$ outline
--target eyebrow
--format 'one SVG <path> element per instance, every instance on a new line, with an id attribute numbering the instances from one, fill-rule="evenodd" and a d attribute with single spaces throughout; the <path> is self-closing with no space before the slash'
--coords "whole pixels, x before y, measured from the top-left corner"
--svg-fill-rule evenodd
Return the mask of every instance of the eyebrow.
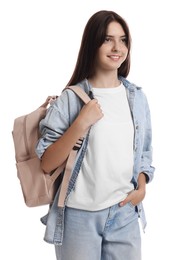
<path id="1" fill-rule="evenodd" d="M 114 36 L 112 35 L 108 35 L 107 33 L 106 37 L 114 38 Z M 121 35 L 120 38 L 126 38 L 128 36 L 124 35 Z"/>

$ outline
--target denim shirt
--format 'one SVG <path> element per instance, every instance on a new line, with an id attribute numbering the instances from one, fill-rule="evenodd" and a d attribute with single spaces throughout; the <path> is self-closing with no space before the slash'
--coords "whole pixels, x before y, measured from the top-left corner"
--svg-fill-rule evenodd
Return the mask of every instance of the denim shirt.
<path id="1" fill-rule="evenodd" d="M 126 89 L 130 109 L 134 127 L 134 161 L 132 182 L 137 189 L 139 173 L 143 172 L 146 176 L 147 183 L 152 181 L 155 168 L 151 165 L 152 161 L 152 148 L 151 144 L 152 136 L 150 112 L 147 100 L 141 88 L 135 85 L 124 78 L 119 77 Z M 58 99 L 49 107 L 45 118 L 41 120 L 40 125 L 41 138 L 39 140 L 36 147 L 36 152 L 39 158 L 41 157 L 47 147 L 58 139 L 62 135 L 75 119 L 78 115 L 84 103 L 70 90 L 66 88 L 62 93 Z M 49 208 L 47 215 L 41 218 L 42 223 L 46 225 L 44 240 L 49 243 L 57 245 L 61 245 L 62 244 L 64 228 L 64 215 L 66 203 L 69 195 L 75 185 L 78 174 L 87 148 L 90 131 L 89 130 L 77 155 L 71 175 L 65 200 L 64 207 L 58 207 L 57 204 L 60 190 L 57 191 L 53 204 Z M 137 212 L 142 224 L 143 229 L 145 229 L 146 221 L 142 202 L 136 208 Z M 90 96 L 93 98 L 91 86 L 86 79 L 77 84 Z"/>

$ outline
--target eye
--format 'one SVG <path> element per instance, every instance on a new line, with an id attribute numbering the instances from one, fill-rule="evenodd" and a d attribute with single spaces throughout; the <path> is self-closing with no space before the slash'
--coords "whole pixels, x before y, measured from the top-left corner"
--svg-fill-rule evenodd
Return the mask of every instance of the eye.
<path id="1" fill-rule="evenodd" d="M 122 37 L 121 40 L 122 43 L 127 44 L 127 38 L 126 37 Z"/>
<path id="2" fill-rule="evenodd" d="M 103 42 L 111 42 L 112 41 L 111 37 L 105 37 L 105 41 Z"/>

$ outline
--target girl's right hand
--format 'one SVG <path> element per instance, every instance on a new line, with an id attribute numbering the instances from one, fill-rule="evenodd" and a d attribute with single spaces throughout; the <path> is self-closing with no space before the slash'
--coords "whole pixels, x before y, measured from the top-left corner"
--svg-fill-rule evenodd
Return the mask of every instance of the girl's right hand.
<path id="1" fill-rule="evenodd" d="M 81 110 L 79 115 L 77 119 L 81 124 L 82 127 L 87 130 L 88 128 L 94 124 L 104 116 L 102 112 L 101 108 L 97 100 L 98 99 L 93 99 L 87 103 Z"/>

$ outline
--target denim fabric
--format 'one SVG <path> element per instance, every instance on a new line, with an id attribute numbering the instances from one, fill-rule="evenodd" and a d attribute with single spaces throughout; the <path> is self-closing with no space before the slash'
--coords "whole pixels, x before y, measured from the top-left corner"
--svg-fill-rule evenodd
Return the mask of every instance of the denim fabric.
<path id="1" fill-rule="evenodd" d="M 121 76 L 120 79 L 123 83 L 126 89 L 130 108 L 133 121 L 135 134 L 134 135 L 134 162 L 132 182 L 137 189 L 137 181 L 140 172 L 144 172 L 148 182 L 152 181 L 154 174 L 154 167 L 151 165 L 152 161 L 152 148 L 151 144 L 152 136 L 150 112 L 147 100 L 141 88 L 131 83 Z M 40 129 L 42 137 L 40 139 L 36 147 L 36 152 L 40 158 L 47 147 L 59 138 L 75 119 L 80 111 L 83 104 L 81 100 L 70 90 L 65 90 L 61 95 L 50 107 L 45 118 L 40 123 Z M 50 208 L 48 214 L 40 220 L 46 225 L 46 230 L 44 238 L 46 242 L 57 245 L 62 243 L 64 228 L 64 213 L 67 199 L 71 191 L 74 187 L 88 143 L 88 141 L 90 130 L 83 142 L 81 149 L 79 150 L 69 183 L 67 194 L 65 201 L 65 205 L 62 209 L 57 207 L 57 202 L 59 194 L 59 190 L 56 196 L 53 204 Z M 145 215 L 142 203 L 137 205 L 138 217 L 140 217 L 144 229 L 146 225 Z M 78 84 L 86 93 L 92 96 L 91 86 L 86 79 Z"/>
<path id="2" fill-rule="evenodd" d="M 56 255 L 58 260 L 110 260 L 141 260 L 141 242 L 138 217 L 134 207 L 129 203 L 123 207 L 119 207 L 119 205 L 115 205 L 109 208 L 102 210 L 93 212 L 75 209 L 66 207 L 65 212 L 65 226 L 62 246 L 55 246 Z"/>

